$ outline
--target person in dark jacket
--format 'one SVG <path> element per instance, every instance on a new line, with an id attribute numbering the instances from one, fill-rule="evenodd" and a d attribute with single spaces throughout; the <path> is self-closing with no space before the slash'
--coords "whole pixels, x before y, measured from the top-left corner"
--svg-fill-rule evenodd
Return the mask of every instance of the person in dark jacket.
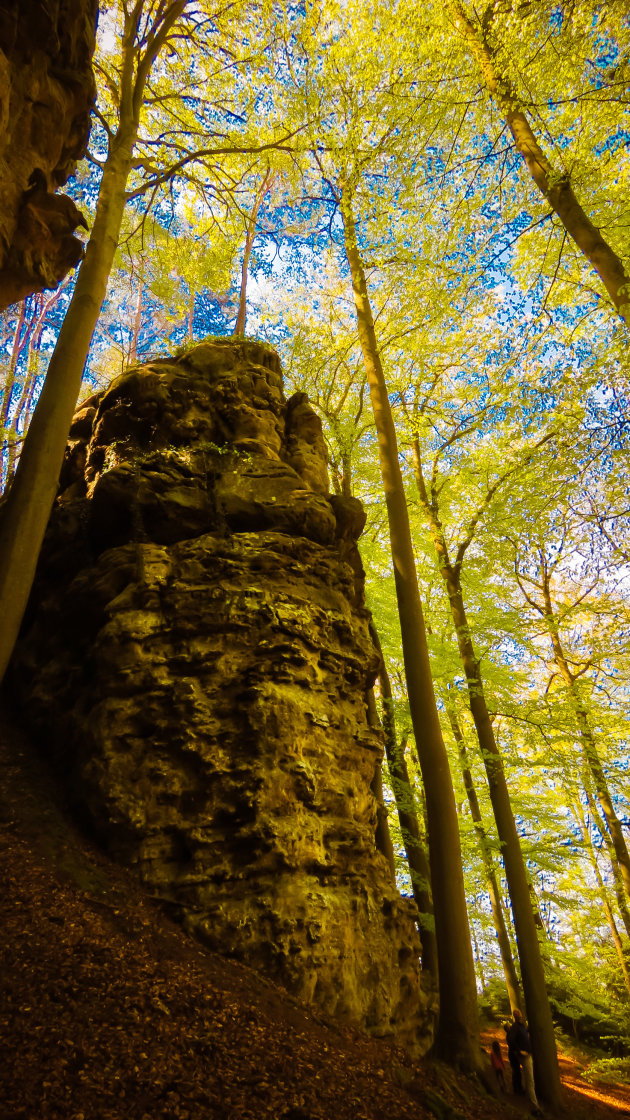
<path id="1" fill-rule="evenodd" d="M 521 1049 L 519 1043 L 522 1042 L 522 1033 L 525 1029 L 523 1026 L 521 1013 L 519 1009 L 514 1009 L 513 1014 L 513 1023 L 508 1027 L 506 1027 L 506 1039 L 508 1050 L 508 1059 L 511 1067 L 512 1083 L 513 1091 L 515 1095 L 523 1095 L 524 1091 L 522 1083 L 520 1055 Z"/>
<path id="2" fill-rule="evenodd" d="M 526 1094 L 532 1106 L 532 1116 L 542 1116 L 537 1099 L 535 1091 L 530 1035 L 522 1019 L 522 1012 L 516 1007 L 513 1011 L 513 1022 L 506 1032 L 506 1038 L 508 1046 L 508 1055 L 512 1070 L 513 1093 Z M 523 1088 L 523 1079 L 526 1084 Z"/>

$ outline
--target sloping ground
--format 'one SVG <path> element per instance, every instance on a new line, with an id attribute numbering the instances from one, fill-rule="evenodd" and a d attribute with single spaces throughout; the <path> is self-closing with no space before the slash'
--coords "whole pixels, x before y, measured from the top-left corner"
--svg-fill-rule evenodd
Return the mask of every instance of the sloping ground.
<path id="1" fill-rule="evenodd" d="M 581 1071 L 588 1066 L 588 1059 L 580 1061 L 575 1057 L 560 1052 L 559 1059 L 561 1080 L 566 1092 L 567 1112 L 574 1116 L 591 1117 L 595 1120 L 603 1120 L 607 1117 L 615 1117 L 619 1120 L 623 1117 L 630 1117 L 630 1086 L 624 1085 L 598 1084 L 587 1083 L 581 1076 Z M 504 1032 L 499 1026 L 482 1031 L 481 1038 L 482 1047 L 489 1054 L 493 1040 L 497 1039 L 501 1045 L 505 1068 L 505 1079 L 509 1089 L 511 1082 L 510 1067 L 508 1063 Z M 529 1105 L 522 1099 L 514 1102 L 525 1114 L 529 1113 Z"/>
<path id="2" fill-rule="evenodd" d="M 560 1067 L 562 1080 L 572 1096 L 588 1103 L 591 1115 L 596 1116 L 600 1115 L 599 1108 L 608 1108 L 612 1115 L 623 1116 L 630 1116 L 630 1085 L 590 1084 L 584 1081 L 579 1072 L 587 1066 L 587 1061 L 582 1062 L 561 1053 L 560 1058 Z M 607 1114 L 603 1111 L 601 1115 Z"/>
<path id="3" fill-rule="evenodd" d="M 468 1080 L 429 1060 L 413 1067 L 404 1054 L 331 1025 L 246 968 L 202 949 L 178 929 L 126 874 L 106 861 L 68 821 L 58 789 L 4 710 L 0 714 L 0 876 L 2 883 L 0 922 L 0 1116 L 5 1120 L 260 1120 L 412 1120 L 496 1120 L 518 1116 L 508 1098 L 492 1100 Z M 588 1100 L 571 1091 L 570 1109 L 575 1117 L 603 1119 L 622 1115 L 609 1088 L 610 1103 Z"/>

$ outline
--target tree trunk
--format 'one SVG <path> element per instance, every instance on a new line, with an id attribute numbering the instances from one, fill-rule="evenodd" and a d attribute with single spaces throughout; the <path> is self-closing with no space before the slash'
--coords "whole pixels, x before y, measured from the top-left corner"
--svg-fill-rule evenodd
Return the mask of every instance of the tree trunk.
<path id="1" fill-rule="evenodd" d="M 395 885 L 396 881 L 395 854 L 389 829 L 387 808 L 384 803 L 382 777 L 382 762 L 379 761 L 370 787 L 375 797 L 377 805 L 377 820 L 375 836 L 375 844 L 377 849 L 385 858 L 389 867 L 391 880 Z M 367 694 L 368 723 L 372 727 L 380 729 L 381 725 L 373 689 L 370 688 Z"/>
<path id="2" fill-rule="evenodd" d="M 623 977 L 625 988 L 630 998 L 630 973 L 624 952 L 621 938 L 616 923 L 605 884 L 593 853 L 591 853 L 593 870 L 596 878 L 603 909 L 608 923 Z"/>
<path id="3" fill-rule="evenodd" d="M 370 787 L 377 802 L 377 821 L 375 835 L 375 845 L 378 851 L 385 857 L 389 869 L 391 882 L 396 885 L 395 853 L 389 829 L 388 814 L 383 795 L 382 768 L 380 762 L 376 767 L 373 780 Z"/>
<path id="4" fill-rule="evenodd" d="M 594 736 L 590 727 L 587 711 L 580 694 L 577 676 L 572 672 L 561 641 L 558 622 L 552 600 L 549 574 L 543 564 L 542 579 L 542 589 L 544 600 L 544 617 L 551 641 L 555 663 L 565 684 L 575 716 L 585 760 L 591 775 L 596 793 L 603 812 L 625 891 L 626 901 L 630 900 L 630 857 L 619 819 L 615 811 Z"/>
<path id="5" fill-rule="evenodd" d="M 593 792 L 590 771 L 584 774 L 584 787 L 589 807 L 595 824 L 601 835 L 609 859 L 619 911 L 627 934 L 630 939 L 630 911 L 628 907 L 624 886 L 611 837 L 604 821 L 601 817 Z"/>
<path id="6" fill-rule="evenodd" d="M 594 738 L 590 728 L 586 711 L 581 705 L 578 698 L 574 697 L 574 708 L 582 740 L 585 758 L 592 776 L 598 800 L 602 808 L 612 843 L 627 899 L 630 899 L 630 857 L 620 821 L 615 811 L 610 793 Z"/>
<path id="7" fill-rule="evenodd" d="M 196 292 L 191 291 L 188 311 L 187 316 L 187 337 L 188 341 L 193 342 L 194 321 L 195 305 Z"/>
<path id="8" fill-rule="evenodd" d="M 21 391 L 12 420 L 8 427 L 8 449 L 7 488 L 11 481 L 14 473 L 18 452 L 20 423 L 23 419 L 23 430 L 26 431 L 32 409 L 32 403 L 39 374 L 41 340 L 47 314 L 57 301 L 69 282 L 69 275 L 44 303 L 42 296 L 36 297 L 36 309 L 28 334 L 28 343 L 25 374 Z"/>
<path id="9" fill-rule="evenodd" d="M 104 169 L 94 226 L 73 294 L 48 369 L 47 376 L 32 419 L 0 525 L 0 612 L 3 622 L 0 638 L 0 680 L 6 670 L 17 636 L 30 591 L 42 541 L 55 496 L 68 433 L 80 388 L 91 339 L 105 294 L 117 244 L 125 205 L 125 189 L 136 133 L 130 129 L 124 134 L 119 133 Z"/>
<path id="10" fill-rule="evenodd" d="M 341 458 L 342 471 L 341 478 L 341 494 L 345 497 L 352 497 L 351 453 L 347 451 L 341 451 Z"/>
<path id="11" fill-rule="evenodd" d="M 415 800 L 404 754 L 404 744 L 398 744 L 395 722 L 391 684 L 376 627 L 372 624 L 370 629 L 381 659 L 379 673 L 379 678 L 383 708 L 383 724 L 386 756 L 411 880 L 414 897 L 417 906 L 422 946 L 422 968 L 438 979 L 438 953 L 435 936 L 435 923 L 431 891 L 430 870 L 415 805 Z"/>
<path id="12" fill-rule="evenodd" d="M 471 932 L 474 951 L 474 957 L 481 987 L 482 993 L 486 992 L 487 986 L 487 981 L 483 966 L 482 958 L 475 932 L 474 923 L 471 923 Z"/>
<path id="13" fill-rule="evenodd" d="M 0 410 L 0 432 L 3 444 L 10 426 L 9 418 L 16 379 L 16 367 L 25 342 L 22 333 L 26 316 L 26 300 L 23 300 L 19 306 L 19 311 L 14 332 L 11 353 L 4 381 L 2 404 Z"/>
<path id="14" fill-rule="evenodd" d="M 462 766 L 462 776 L 470 810 L 482 857 L 495 928 L 502 962 L 511 1009 L 522 1007 L 522 998 L 498 884 L 493 860 L 469 764 L 465 742 L 452 704 L 446 703 L 446 709 L 457 746 Z"/>
<path id="15" fill-rule="evenodd" d="M 351 275 L 358 329 L 374 415 L 387 511 L 407 686 L 413 729 L 420 758 L 427 805 L 430 861 L 438 954 L 440 1009 L 435 1049 L 443 1058 L 470 1070 L 479 1068 L 478 1017 L 475 975 L 465 897 L 458 825 L 453 788 L 434 695 L 423 615 L 421 606 L 405 494 L 399 462 L 396 434 L 375 333 L 363 266 L 357 244 L 350 185 L 345 184 L 340 202 L 344 226 L 344 244 Z"/>
<path id="16" fill-rule="evenodd" d="M 488 779 L 490 795 L 500 842 L 513 913 L 527 1014 L 531 1029 L 537 1087 L 543 1100 L 554 1108 L 561 1103 L 561 1090 L 553 1025 L 529 884 L 513 813 L 501 755 L 496 743 L 484 693 L 479 664 L 475 654 L 458 578 L 448 580 L 447 589 L 463 667 L 468 687 L 470 706 Z"/>
<path id="17" fill-rule="evenodd" d="M 458 569 L 450 563 L 446 543 L 437 513 L 429 500 L 423 477 L 417 438 L 413 447 L 417 482 L 421 503 L 428 517 L 442 577 L 447 593 L 463 670 L 466 677 L 470 707 L 488 780 L 490 796 L 499 838 L 512 908 L 528 1020 L 531 1026 L 533 1054 L 536 1073 L 536 1084 L 542 1098 L 552 1107 L 559 1107 L 562 1097 L 553 1025 L 547 991 L 543 964 L 531 902 L 529 884 L 513 813 L 501 755 L 496 743 L 485 697 L 480 669 L 467 619 Z"/>
<path id="18" fill-rule="evenodd" d="M 246 230 L 244 253 L 241 272 L 241 280 L 238 311 L 233 335 L 240 338 L 245 334 L 247 310 L 247 288 L 249 264 L 254 241 L 256 236 L 256 226 L 259 210 L 263 200 L 271 185 L 272 175 L 270 169 L 268 169 L 255 196 L 253 207 L 248 219 Z"/>
<path id="19" fill-rule="evenodd" d="M 607 889 L 601 874 L 582 806 L 579 802 L 570 802 L 580 830 L 583 842 L 588 853 L 589 860 L 598 885 L 598 889 L 617 955 L 627 991 L 630 997 L 630 973 L 623 949 L 622 941 L 619 933 L 610 902 Z"/>
<path id="20" fill-rule="evenodd" d="M 141 278 L 138 292 L 134 317 L 133 329 L 128 360 L 129 364 L 136 364 L 138 353 L 138 346 L 142 320 L 143 282 Z"/>
<path id="21" fill-rule="evenodd" d="M 38 337 L 32 338 L 29 342 L 25 375 L 23 385 L 13 418 L 7 429 L 6 437 L 8 446 L 8 456 L 6 488 L 10 485 L 14 474 L 18 452 L 19 433 L 20 421 L 24 415 L 24 428 L 26 429 L 28 422 L 28 405 L 32 397 L 38 373 L 39 363 Z"/>
<path id="22" fill-rule="evenodd" d="M 139 126 L 146 83 L 153 64 L 189 0 L 157 5 L 152 26 L 150 11 L 144 11 L 140 0 L 130 9 L 124 9 L 123 51 L 120 72 L 120 111 L 118 131 L 111 137 L 107 159 L 104 165 L 93 228 L 73 294 L 49 364 L 46 379 L 28 431 L 12 487 L 0 521 L 0 617 L 4 620 L 0 634 L 0 681 L 4 677 L 28 599 L 45 530 L 56 493 L 67 437 L 79 392 L 92 337 L 105 294 L 118 241 L 126 202 L 125 191 Z M 142 24 L 140 46 L 137 39 Z"/>
<path id="23" fill-rule="evenodd" d="M 486 87 L 494 99 L 514 138 L 516 150 L 520 153 L 532 179 L 562 223 L 567 233 L 598 274 L 611 298 L 618 313 L 626 322 L 630 322 L 630 279 L 621 260 L 587 216 L 574 193 L 567 173 L 558 174 L 542 151 L 524 111 L 519 108 L 519 100 L 508 76 L 500 71 L 494 52 L 482 30 L 476 28 L 465 13 L 459 0 L 446 0 L 456 23 L 478 64 Z"/>

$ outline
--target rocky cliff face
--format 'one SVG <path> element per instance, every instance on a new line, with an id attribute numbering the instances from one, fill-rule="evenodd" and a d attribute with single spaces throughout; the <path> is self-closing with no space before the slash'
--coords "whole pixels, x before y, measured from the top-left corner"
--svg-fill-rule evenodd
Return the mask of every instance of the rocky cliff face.
<path id="1" fill-rule="evenodd" d="M 95 43 L 97 0 L 8 0 L 0 4 L 0 309 L 32 292 L 55 287 L 82 257 L 82 244 L 72 233 L 84 220 L 68 196 L 55 193 L 74 171 L 77 160 L 85 154 L 95 90 L 91 61 Z"/>
<path id="2" fill-rule="evenodd" d="M 410 904 L 398 895 L 374 843 L 376 806 L 369 787 L 382 752 L 379 734 L 368 725 L 365 695 L 378 667 L 363 601 L 363 574 L 356 546 L 365 519 L 359 502 L 330 495 L 321 426 L 303 393 L 285 401 L 277 355 L 254 343 L 226 341 L 200 344 L 183 355 L 130 370 L 77 412 L 27 625 L 16 656 L 14 680 L 42 743 L 68 777 L 83 812 L 115 855 L 136 865 L 151 891 L 169 901 L 188 927 L 206 942 L 272 975 L 296 994 L 366 1030 L 415 1042 L 426 1036 L 419 973 L 420 947 Z"/>

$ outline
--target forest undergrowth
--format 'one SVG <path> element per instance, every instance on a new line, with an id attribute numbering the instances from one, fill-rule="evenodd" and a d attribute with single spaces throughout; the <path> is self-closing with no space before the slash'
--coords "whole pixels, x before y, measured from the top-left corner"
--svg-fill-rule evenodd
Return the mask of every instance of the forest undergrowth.
<path id="1" fill-rule="evenodd" d="M 501 1120 L 527 1113 L 513 1107 L 512 1097 L 493 1098 L 472 1081 L 429 1059 L 414 1064 L 403 1052 L 333 1024 L 245 966 L 203 949 L 172 922 L 156 902 L 142 893 L 129 873 L 111 863 L 71 822 L 62 792 L 6 708 L 0 718 L 0 856 L 3 902 L 0 920 L 1 987 L 0 1045 L 4 1060 L 0 1068 L 0 1114 L 7 1120 L 244 1120 L 267 1116 L 280 1120 L 459 1120 Z M 622 1087 L 586 1085 L 581 1079 L 576 1053 L 560 1060 L 567 1108 L 574 1117 L 601 1119 L 630 1115 L 630 1092 Z M 487 1055 L 493 1036 L 501 1037 L 499 1025 L 482 1033 L 481 1044 Z"/>

